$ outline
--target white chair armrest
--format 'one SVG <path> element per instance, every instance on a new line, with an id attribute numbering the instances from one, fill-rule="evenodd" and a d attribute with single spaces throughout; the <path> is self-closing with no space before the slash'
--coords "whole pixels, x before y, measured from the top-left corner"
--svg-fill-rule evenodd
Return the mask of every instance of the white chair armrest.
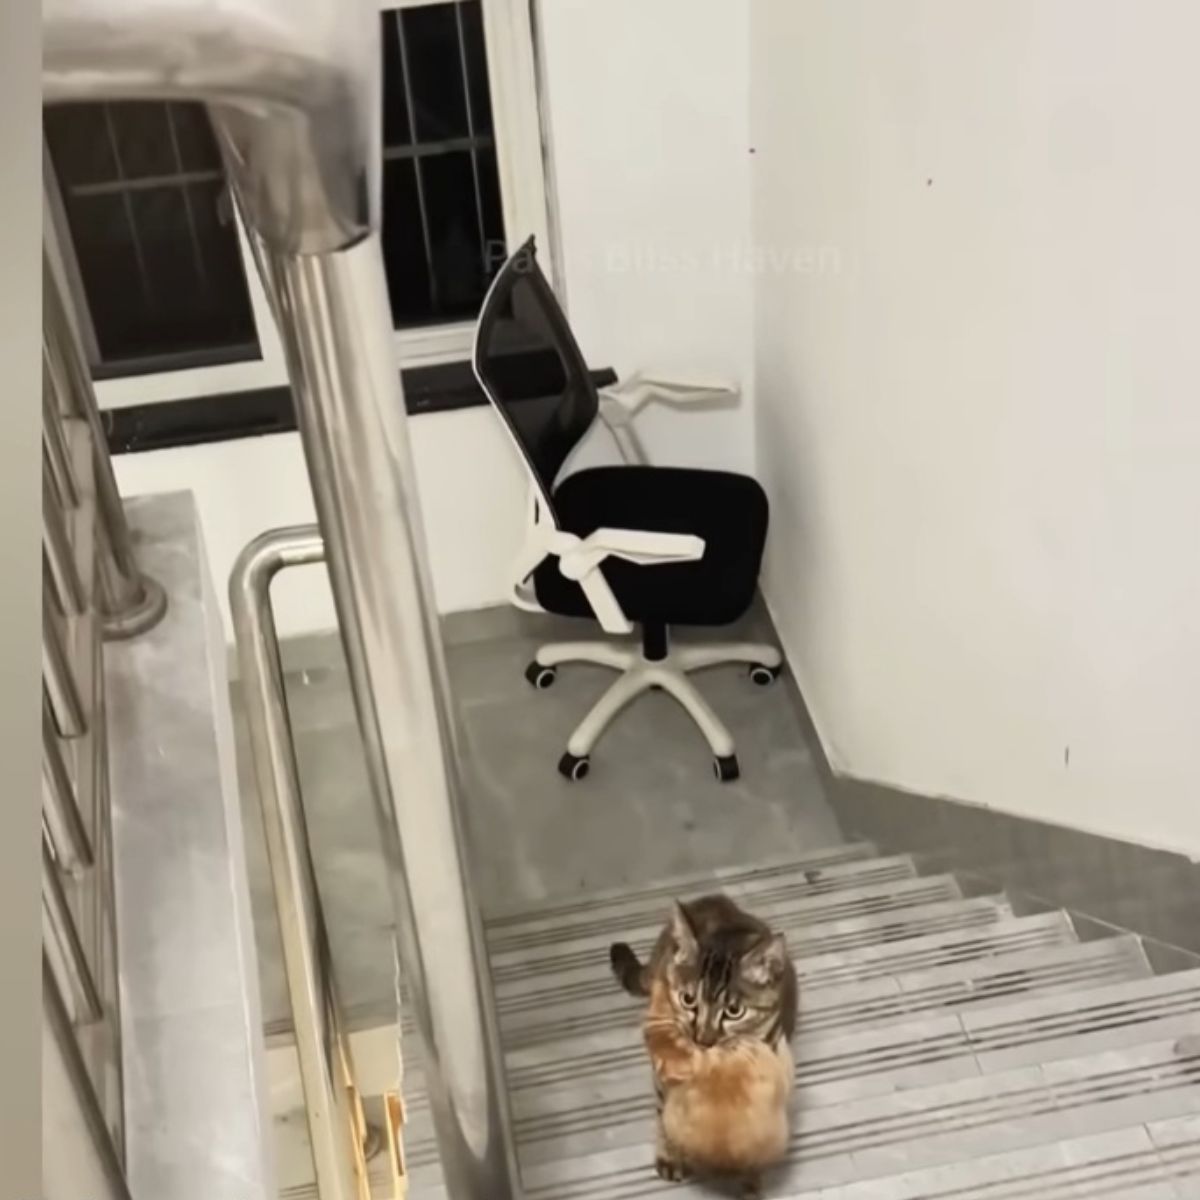
<path id="1" fill-rule="evenodd" d="M 697 536 L 625 529 L 599 529 L 559 555 L 561 572 L 569 578 L 579 580 L 598 567 L 601 562 L 610 557 L 620 558 L 638 565 L 653 565 L 672 562 L 695 561 L 703 557 L 706 542 Z"/>
<path id="2" fill-rule="evenodd" d="M 655 401 L 682 408 L 735 399 L 739 394 L 739 388 L 725 382 L 697 377 L 689 379 L 676 376 L 642 373 L 636 373 L 626 379 L 599 390 L 599 415 L 612 434 L 625 461 L 634 465 L 646 465 L 648 458 L 633 426 L 634 417 L 646 405 Z"/>
<path id="3" fill-rule="evenodd" d="M 665 563 L 700 560 L 705 552 L 705 541 L 697 536 L 629 529 L 601 528 L 584 538 L 555 528 L 545 515 L 536 486 L 530 486 L 527 534 L 513 567 L 512 600 L 518 607 L 531 611 L 543 611 L 529 582 L 531 575 L 547 556 L 554 556 L 563 575 L 579 583 L 601 627 L 609 634 L 621 635 L 631 633 L 633 626 L 624 613 L 599 567 L 605 559 L 612 557 L 647 566 Z"/>
<path id="4" fill-rule="evenodd" d="M 570 534 L 558 532 L 553 535 L 549 551 L 559 558 L 559 568 L 564 576 L 579 583 L 602 628 L 610 634 L 628 634 L 632 629 L 632 624 L 624 613 L 600 567 L 607 558 L 619 558 L 639 565 L 650 566 L 676 562 L 696 561 L 703 557 L 706 542 L 697 536 L 625 529 L 601 529 L 582 539 Z"/>
<path id="5" fill-rule="evenodd" d="M 601 417 L 611 426 L 617 427 L 628 424 L 637 413 L 650 402 L 657 401 L 680 407 L 684 407 L 737 398 L 740 388 L 725 381 L 700 377 L 687 378 L 640 372 L 617 383 L 599 390 Z"/>

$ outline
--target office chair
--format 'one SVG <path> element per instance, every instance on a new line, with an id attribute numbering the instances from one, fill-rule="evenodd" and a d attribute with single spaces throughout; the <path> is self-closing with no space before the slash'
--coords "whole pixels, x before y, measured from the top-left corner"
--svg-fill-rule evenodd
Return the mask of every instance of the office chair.
<path id="1" fill-rule="evenodd" d="M 728 472 L 635 465 L 585 469 L 558 481 L 565 464 L 598 417 L 607 420 L 626 458 L 641 452 L 630 422 L 637 410 L 653 399 L 675 404 L 707 400 L 723 389 L 665 382 L 645 377 L 598 391 L 554 294 L 539 267 L 532 237 L 511 256 L 491 285 L 478 320 L 473 359 L 475 375 L 519 453 L 530 480 L 526 536 L 514 567 L 512 601 L 522 609 L 596 620 L 605 633 L 625 640 L 572 641 L 541 646 L 525 675 L 538 690 L 552 686 L 559 666 L 579 661 L 614 668 L 620 675 L 575 730 L 559 763 L 560 773 L 576 782 L 588 774 L 591 750 L 613 718 L 643 692 L 657 687 L 675 698 L 694 720 L 709 744 L 718 781 L 738 779 L 739 769 L 732 736 L 689 677 L 694 672 L 726 663 L 748 664 L 751 681 L 764 686 L 777 679 L 783 662 L 778 648 L 765 644 L 737 643 L 670 645 L 669 627 L 732 624 L 746 613 L 754 597 L 768 523 L 768 501 L 753 478 Z M 627 637 L 637 625 L 641 644 Z"/>

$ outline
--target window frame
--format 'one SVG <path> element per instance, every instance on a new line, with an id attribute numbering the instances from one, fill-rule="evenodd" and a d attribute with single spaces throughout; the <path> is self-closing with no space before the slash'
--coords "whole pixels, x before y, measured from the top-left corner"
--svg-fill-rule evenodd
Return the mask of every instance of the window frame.
<path id="1" fill-rule="evenodd" d="M 503 220 L 510 250 L 532 234 L 539 242 L 539 255 L 550 271 L 552 250 L 534 36 L 529 0 L 481 0 Z M 101 409 L 110 409 L 243 392 L 287 384 L 284 352 L 254 261 L 240 213 L 235 215 L 238 242 L 261 353 L 254 359 L 99 379 L 94 386 Z M 456 321 L 393 331 L 397 369 L 419 367 L 468 359 L 474 331 L 473 321 Z M 81 310 L 75 318 L 84 345 L 94 345 L 80 279 L 48 150 L 43 141 L 46 239 L 51 264 Z M 369 4 L 380 13 L 444 2 L 440 0 L 353 0 Z"/>

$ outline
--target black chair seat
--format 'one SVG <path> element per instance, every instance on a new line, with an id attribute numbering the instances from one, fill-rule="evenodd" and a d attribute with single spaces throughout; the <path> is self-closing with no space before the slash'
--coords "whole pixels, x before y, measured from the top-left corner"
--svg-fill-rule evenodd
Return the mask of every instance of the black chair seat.
<path id="1" fill-rule="evenodd" d="M 726 625 L 740 618 L 753 601 L 768 525 L 768 500 L 758 482 L 748 476 L 718 471 L 617 465 L 582 471 L 565 479 L 552 495 L 561 528 L 582 537 L 600 528 L 621 528 L 697 535 L 707 544 L 702 558 L 695 562 L 642 566 L 613 558 L 600 567 L 627 617 L 638 624 L 695 625 Z M 552 613 L 595 618 L 580 586 L 562 575 L 556 558 L 550 557 L 535 570 L 534 585 L 539 604 Z"/>

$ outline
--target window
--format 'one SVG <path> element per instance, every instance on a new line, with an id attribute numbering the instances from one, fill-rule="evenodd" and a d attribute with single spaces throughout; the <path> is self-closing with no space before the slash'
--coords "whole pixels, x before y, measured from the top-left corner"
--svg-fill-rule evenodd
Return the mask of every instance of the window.
<path id="1" fill-rule="evenodd" d="M 400 328 L 438 320 L 469 319 L 478 311 L 492 274 L 503 263 L 505 241 L 480 5 L 476 3 L 433 3 L 383 15 L 384 73 L 384 251 L 394 323 Z"/>
<path id="2" fill-rule="evenodd" d="M 58 197 L 73 248 L 79 296 L 76 305 L 95 375 L 99 378 L 212 361 L 259 357 L 258 340 L 219 155 L 204 108 L 194 104 L 98 104 L 55 107 L 46 112 L 45 134 L 58 186 Z"/>
<path id="3" fill-rule="evenodd" d="M 282 352 L 226 183 L 211 126 L 200 104 L 136 103 L 70 104 L 45 111 L 47 194 L 58 268 L 71 287 L 102 406 L 111 407 L 278 385 L 286 379 Z M 468 356 L 473 322 L 491 278 L 512 245 L 534 232 L 545 243 L 546 215 L 529 15 L 524 0 L 386 0 L 381 5 L 383 61 L 383 246 L 399 366 L 448 361 Z"/>

